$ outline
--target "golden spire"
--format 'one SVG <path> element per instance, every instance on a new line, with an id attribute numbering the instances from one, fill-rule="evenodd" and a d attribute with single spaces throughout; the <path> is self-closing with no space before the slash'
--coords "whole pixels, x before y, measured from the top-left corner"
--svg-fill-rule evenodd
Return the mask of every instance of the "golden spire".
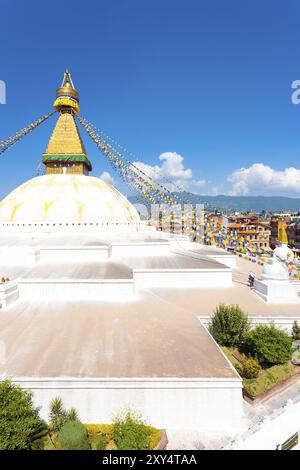
<path id="1" fill-rule="evenodd" d="M 79 111 L 78 101 L 80 96 L 74 86 L 70 73 L 66 70 L 61 86 L 56 90 L 56 99 L 54 103 L 55 108 L 60 114 L 54 130 L 48 144 L 47 150 L 43 155 L 42 160 L 46 167 L 46 174 L 53 174 L 62 173 L 73 174 L 87 174 L 93 168 L 88 158 L 76 123 L 73 115 Z"/>
<path id="2" fill-rule="evenodd" d="M 74 112 L 79 113 L 79 95 L 73 83 L 70 72 L 67 69 L 64 74 L 63 80 L 61 86 L 57 89 L 56 94 L 56 99 L 53 105 L 56 110 L 63 112 Z"/>

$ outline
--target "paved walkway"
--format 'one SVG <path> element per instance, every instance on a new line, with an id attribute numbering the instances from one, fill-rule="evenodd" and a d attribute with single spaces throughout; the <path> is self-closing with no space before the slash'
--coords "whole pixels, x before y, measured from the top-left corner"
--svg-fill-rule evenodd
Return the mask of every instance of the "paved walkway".
<path id="1" fill-rule="evenodd" d="M 211 435 L 207 433 L 196 431 L 190 431 L 188 432 L 167 430 L 167 433 L 169 441 L 168 449 L 173 450 L 215 450 L 220 449 L 229 444 L 235 438 L 235 434 L 229 435 L 215 433 Z M 289 400 L 296 402 L 300 400 L 300 378 L 298 381 L 283 391 L 275 395 L 264 402 L 254 406 L 244 401 L 244 405 L 245 427 L 239 435 L 254 427 L 258 424 L 265 418 L 280 410 Z M 300 444 L 293 449 L 300 450 Z"/>

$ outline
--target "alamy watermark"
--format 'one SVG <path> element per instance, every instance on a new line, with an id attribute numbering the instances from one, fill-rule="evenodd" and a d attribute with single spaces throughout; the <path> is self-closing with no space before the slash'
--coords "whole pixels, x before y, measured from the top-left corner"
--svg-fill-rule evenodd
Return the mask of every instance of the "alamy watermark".
<path id="1" fill-rule="evenodd" d="M 0 105 L 5 105 L 6 103 L 6 85 L 4 81 L 2 80 L 0 80 Z"/>
<path id="2" fill-rule="evenodd" d="M 296 91 L 293 91 L 291 95 L 291 99 L 292 103 L 296 105 L 300 104 L 300 80 L 294 80 L 291 85 L 291 88 L 295 90 Z"/>
<path id="3" fill-rule="evenodd" d="M 183 204 L 176 203 L 172 204 L 152 204 L 148 206 L 141 204 L 134 204 L 134 205 L 142 220 L 146 221 L 159 230 L 164 232 L 190 235 L 191 238 L 199 240 L 204 236 L 204 215 L 205 213 L 203 204 Z"/>

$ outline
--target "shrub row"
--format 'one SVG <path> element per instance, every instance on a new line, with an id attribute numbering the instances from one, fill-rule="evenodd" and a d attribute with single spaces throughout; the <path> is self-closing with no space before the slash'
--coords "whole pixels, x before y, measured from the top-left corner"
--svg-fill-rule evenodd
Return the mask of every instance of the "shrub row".
<path id="1" fill-rule="evenodd" d="M 113 424 L 86 424 L 84 425 L 87 430 L 88 434 L 94 443 L 96 448 L 97 446 L 98 437 L 100 436 L 103 442 L 102 436 L 105 436 L 106 447 L 117 448 L 114 446 L 113 435 Z M 158 444 L 161 438 L 161 434 L 160 430 L 151 426 L 145 426 L 148 434 L 149 449 L 154 449 Z"/>
<path id="2" fill-rule="evenodd" d="M 101 450 L 107 449 L 132 450 L 144 450 L 153 449 L 158 443 L 160 439 L 160 432 L 159 430 L 146 425 L 139 415 L 128 410 L 126 413 L 115 418 L 112 425 L 95 425 L 91 424 L 85 425 L 77 421 L 69 421 L 64 424 L 57 435 L 58 442 L 63 450 L 84 450 L 88 449 Z"/>
<path id="3" fill-rule="evenodd" d="M 249 379 L 243 378 L 243 384 L 244 390 L 249 397 L 254 398 L 270 389 L 275 385 L 287 379 L 292 376 L 295 372 L 294 367 L 290 364 L 286 364 L 282 365 L 276 365 L 265 370 L 261 370 L 261 371 L 258 377 L 254 379 Z"/>

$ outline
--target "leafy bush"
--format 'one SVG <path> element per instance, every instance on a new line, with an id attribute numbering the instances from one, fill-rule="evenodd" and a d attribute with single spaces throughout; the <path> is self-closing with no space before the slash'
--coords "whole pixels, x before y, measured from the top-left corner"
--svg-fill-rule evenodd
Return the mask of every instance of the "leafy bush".
<path id="1" fill-rule="evenodd" d="M 292 336 L 293 340 L 300 340 L 300 327 L 296 319 L 293 323 L 292 330 Z"/>
<path id="2" fill-rule="evenodd" d="M 106 445 L 106 436 L 102 434 L 99 434 L 96 440 L 95 444 L 96 450 L 104 450 Z"/>
<path id="3" fill-rule="evenodd" d="M 86 428 L 85 429 L 84 425 L 77 421 L 70 421 L 65 423 L 61 429 L 58 434 L 58 439 L 60 443 L 63 450 L 86 450 L 90 449 Z"/>
<path id="4" fill-rule="evenodd" d="M 14 385 L 8 380 L 0 381 L 0 450 L 16 450 L 31 449 L 34 442 L 47 434 L 48 430 L 47 425 L 40 418 L 38 414 L 38 409 L 33 406 L 32 397 L 31 392 L 23 390 L 18 386 Z"/>
<path id="5" fill-rule="evenodd" d="M 157 446 L 161 439 L 161 431 L 158 429 L 150 426 L 146 426 L 147 430 L 148 430 L 149 442 L 149 448 L 151 449 L 155 449 L 156 445 Z"/>
<path id="6" fill-rule="evenodd" d="M 111 439 L 106 446 L 106 450 L 118 450 L 117 446 L 116 445 L 116 444 L 113 439 Z"/>
<path id="7" fill-rule="evenodd" d="M 292 376 L 295 372 L 294 367 L 290 364 L 286 364 L 282 365 L 277 365 L 265 370 L 261 370 L 259 376 L 255 379 L 243 379 L 243 384 L 244 390 L 250 397 L 254 398 L 267 391 L 276 385 L 282 382 Z"/>
<path id="8" fill-rule="evenodd" d="M 117 448 L 113 440 L 113 424 L 83 424 L 87 430 L 88 434 L 91 439 L 92 445 L 93 448 L 97 448 L 97 440 L 99 435 L 104 435 L 106 442 L 106 450 L 113 450 Z M 148 431 L 149 449 L 154 449 L 160 441 L 161 435 L 160 430 L 151 426 L 145 426 Z"/>
<path id="9" fill-rule="evenodd" d="M 248 379 L 252 379 L 257 377 L 261 368 L 259 362 L 256 360 L 252 358 L 248 358 L 244 360 L 242 368 L 242 375 L 243 377 Z"/>
<path id="10" fill-rule="evenodd" d="M 248 317 L 238 305 L 231 305 L 227 306 L 221 303 L 216 309 L 209 325 L 209 331 L 217 342 L 221 345 L 226 346 L 237 345 L 243 342 L 249 329 L 249 324 Z"/>
<path id="11" fill-rule="evenodd" d="M 32 441 L 31 450 L 45 450 L 45 443 L 47 442 L 48 436 L 45 436 L 38 439 L 36 439 L 33 443 Z"/>
<path id="12" fill-rule="evenodd" d="M 145 424 L 140 416 L 128 410 L 122 417 L 122 415 L 115 418 L 113 424 L 113 430 L 112 432 L 114 441 L 116 444 L 118 449 L 123 450 L 146 450 L 150 448 L 149 439 L 149 431 L 145 425 Z"/>
<path id="13" fill-rule="evenodd" d="M 253 357 L 256 356 L 261 364 L 270 365 L 282 364 L 290 360 L 292 353 L 292 340 L 286 332 L 272 325 L 258 325 L 246 335 L 246 346 Z"/>
<path id="14" fill-rule="evenodd" d="M 99 434 L 110 435 L 112 436 L 113 425 L 111 424 L 84 424 L 85 428 L 86 428 L 89 435 L 96 436 Z"/>

